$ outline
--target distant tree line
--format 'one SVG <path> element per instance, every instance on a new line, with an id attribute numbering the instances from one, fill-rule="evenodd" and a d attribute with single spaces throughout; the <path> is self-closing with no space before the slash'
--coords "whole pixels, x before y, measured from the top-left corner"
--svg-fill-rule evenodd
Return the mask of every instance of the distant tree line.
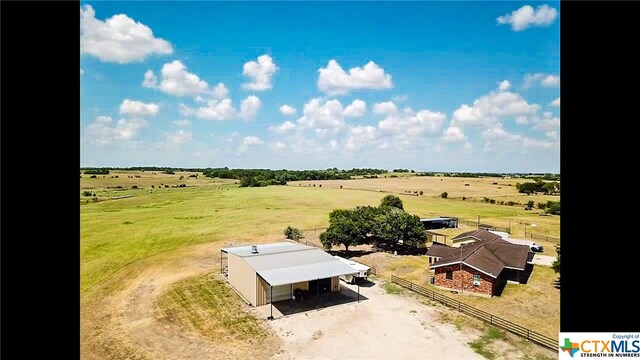
<path id="1" fill-rule="evenodd" d="M 387 173 L 387 170 L 381 169 L 370 169 L 366 168 L 360 169 L 356 168 L 349 170 L 341 170 L 336 168 L 332 168 L 324 170 L 294 170 L 246 169 L 230 169 L 226 168 L 208 169 L 203 171 L 203 174 L 208 177 L 240 180 L 240 187 L 253 187 L 273 185 L 285 185 L 290 181 L 315 180 L 339 180 L 350 179 L 354 176 L 361 176 L 375 174 L 382 174 Z"/>
<path id="2" fill-rule="evenodd" d="M 536 180 L 535 182 L 517 183 L 516 188 L 519 193 L 525 193 L 528 195 L 538 193 L 543 193 L 549 195 L 554 195 L 560 193 L 560 183 L 555 181 L 547 182 L 540 180 Z"/>
<path id="3" fill-rule="evenodd" d="M 393 172 L 396 173 L 416 173 L 414 172 L 416 171 L 407 169 L 403 169 L 399 168 L 401 169 L 393 169 Z"/>
<path id="4" fill-rule="evenodd" d="M 89 168 L 91 169 L 86 169 L 84 170 L 84 174 L 104 175 L 106 175 L 110 172 L 108 168 Z"/>
<path id="5" fill-rule="evenodd" d="M 392 195 L 387 195 L 382 200 L 380 206 L 376 207 L 368 206 L 361 206 L 351 209 L 335 209 L 329 215 L 330 227 L 320 235 L 320 241 L 326 249 L 334 245 L 343 245 L 347 251 L 352 246 L 371 244 L 385 248 L 396 248 L 400 242 L 406 245 L 416 245 L 425 242 L 424 228 L 418 216 L 409 214 L 404 211 L 401 199 Z"/>

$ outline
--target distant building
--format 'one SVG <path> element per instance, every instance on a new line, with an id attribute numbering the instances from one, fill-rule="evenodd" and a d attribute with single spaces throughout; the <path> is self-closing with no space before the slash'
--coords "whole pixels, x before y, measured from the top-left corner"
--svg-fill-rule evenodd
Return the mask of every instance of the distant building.
<path id="1" fill-rule="evenodd" d="M 437 217 L 435 218 L 428 218 L 420 219 L 420 221 L 423 225 L 426 230 L 436 229 L 449 228 L 458 228 L 458 218 L 454 217 Z"/>

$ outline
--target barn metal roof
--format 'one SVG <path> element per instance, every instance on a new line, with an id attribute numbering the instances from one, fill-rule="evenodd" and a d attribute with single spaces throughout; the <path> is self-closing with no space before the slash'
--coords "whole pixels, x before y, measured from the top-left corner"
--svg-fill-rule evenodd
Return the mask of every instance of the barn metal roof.
<path id="1" fill-rule="evenodd" d="M 268 284 L 275 286 L 351 274 L 358 274 L 357 270 L 318 248 L 296 243 L 282 242 L 278 243 L 257 245 L 258 253 L 252 253 L 252 246 L 235 247 L 222 249 L 223 252 L 236 255 L 243 258 Z"/>

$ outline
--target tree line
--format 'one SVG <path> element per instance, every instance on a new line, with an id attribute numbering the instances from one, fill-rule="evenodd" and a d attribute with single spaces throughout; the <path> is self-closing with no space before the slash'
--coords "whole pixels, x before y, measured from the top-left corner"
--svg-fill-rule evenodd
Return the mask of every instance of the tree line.
<path id="1" fill-rule="evenodd" d="M 560 193 L 560 183 L 555 181 L 546 182 L 538 179 L 533 182 L 517 183 L 516 188 L 519 193 L 525 193 L 528 195 L 538 193 L 543 193 L 547 195 L 555 195 Z"/>
<path id="2" fill-rule="evenodd" d="M 226 168 L 221 168 L 205 170 L 203 174 L 208 177 L 240 180 L 240 187 L 253 187 L 273 185 L 285 185 L 290 181 L 315 180 L 339 180 L 350 179 L 354 176 L 361 176 L 375 174 L 382 174 L 387 173 L 387 170 L 381 169 L 361 168 L 354 168 L 350 170 L 341 170 L 336 168 L 332 168 L 324 170 L 294 170 L 246 169 L 230 169 Z"/>
<path id="3" fill-rule="evenodd" d="M 395 195 L 386 195 L 378 207 L 368 206 L 361 206 L 351 209 L 335 209 L 329 215 L 329 228 L 320 235 L 320 240 L 324 247 L 328 249 L 335 245 L 343 245 L 347 251 L 352 246 L 371 244 L 381 248 L 397 248 L 399 243 L 414 246 L 425 242 L 424 228 L 418 216 L 409 214 L 404 211 L 402 200 Z"/>

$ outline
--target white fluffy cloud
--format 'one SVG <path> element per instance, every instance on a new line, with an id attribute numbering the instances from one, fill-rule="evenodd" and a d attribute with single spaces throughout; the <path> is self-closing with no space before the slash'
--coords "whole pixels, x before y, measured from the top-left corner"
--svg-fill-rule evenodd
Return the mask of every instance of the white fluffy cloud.
<path id="1" fill-rule="evenodd" d="M 243 69 L 243 75 L 251 79 L 251 82 L 242 84 L 242 87 L 246 89 L 257 91 L 267 90 L 272 88 L 272 77 L 279 69 L 268 54 L 257 57 L 257 61 L 250 61 L 244 64 Z"/>
<path id="2" fill-rule="evenodd" d="M 154 116 L 158 114 L 159 110 L 159 105 L 152 103 L 144 103 L 139 101 L 135 101 L 127 99 L 125 99 L 119 108 L 120 114 L 126 115 L 139 116 Z"/>
<path id="3" fill-rule="evenodd" d="M 290 106 L 285 104 L 286 105 L 282 105 L 279 109 L 282 114 L 286 116 L 293 115 L 296 113 L 296 108 Z"/>
<path id="4" fill-rule="evenodd" d="M 511 83 L 509 81 L 505 80 L 499 84 L 499 91 L 502 92 L 506 91 L 511 87 Z"/>
<path id="5" fill-rule="evenodd" d="M 540 139 L 526 137 L 522 135 L 510 133 L 503 129 L 500 124 L 496 124 L 484 130 L 481 135 L 485 140 L 485 150 L 491 151 L 498 150 L 507 150 L 515 148 L 519 149 L 524 148 L 549 148 L 554 146 L 554 142 Z"/>
<path id="6" fill-rule="evenodd" d="M 551 112 L 545 112 L 542 118 L 536 118 L 534 124 L 532 128 L 535 130 L 544 131 L 555 131 L 559 130 L 560 124 L 560 118 L 553 116 Z"/>
<path id="7" fill-rule="evenodd" d="M 114 123 L 113 118 L 106 116 L 99 116 L 96 120 L 85 128 L 84 134 L 88 142 L 100 145 L 105 145 L 110 144 L 117 140 L 126 141 L 134 139 L 140 130 L 149 126 L 148 122 L 146 120 L 136 118 L 127 120 L 125 119 L 121 119 Z"/>
<path id="8" fill-rule="evenodd" d="M 387 89 L 393 87 L 391 75 L 385 73 L 384 69 L 371 61 L 363 67 L 356 67 L 349 69 L 348 73 L 344 71 L 340 65 L 333 59 L 329 61 L 326 68 L 319 68 L 318 89 L 321 91 L 330 95 L 341 95 L 348 94 L 351 90 L 370 89 Z"/>
<path id="9" fill-rule="evenodd" d="M 228 97 L 229 91 L 224 84 L 220 82 L 214 88 L 212 92 L 213 96 L 214 96 L 219 99 L 223 99 Z"/>
<path id="10" fill-rule="evenodd" d="M 192 140 L 192 133 L 181 129 L 176 132 L 166 134 L 166 141 L 168 145 L 176 147 L 185 144 L 190 143 Z"/>
<path id="11" fill-rule="evenodd" d="M 496 18 L 497 23 L 501 25 L 509 23 L 514 31 L 521 31 L 533 26 L 547 26 L 552 24 L 556 18 L 558 14 L 557 10 L 546 4 L 539 6 L 534 10 L 532 6 L 528 5 L 525 5 L 518 9 L 513 11 L 509 14 Z"/>
<path id="12" fill-rule="evenodd" d="M 526 74 L 524 78 L 524 87 L 529 88 L 537 83 L 538 84 L 543 87 L 558 87 L 560 84 L 560 80 L 559 76 L 549 74 L 539 73 L 532 74 Z"/>
<path id="13" fill-rule="evenodd" d="M 364 146 L 374 144 L 377 140 L 377 128 L 370 126 L 357 126 L 349 128 L 349 135 L 346 141 L 345 150 L 350 151 L 355 151 L 359 150 Z"/>
<path id="14" fill-rule="evenodd" d="M 439 133 L 446 118 L 446 114 L 439 112 L 435 112 L 425 109 L 415 113 L 409 109 L 401 114 L 391 115 L 379 122 L 378 126 L 381 131 L 388 134 L 398 135 L 411 137 L 432 136 Z"/>
<path id="15" fill-rule="evenodd" d="M 550 106 L 559 107 L 560 107 L 560 97 L 556 98 L 558 99 L 553 100 L 550 104 Z"/>
<path id="16" fill-rule="evenodd" d="M 260 139 L 258 137 L 252 136 L 248 136 L 244 138 L 238 150 L 241 152 L 246 152 L 250 147 L 262 145 L 264 142 Z"/>
<path id="17" fill-rule="evenodd" d="M 337 100 L 329 100 L 324 102 L 319 98 L 314 98 L 304 105 L 303 116 L 298 120 L 298 124 L 305 128 L 322 129 L 341 129 L 344 125 L 344 110 L 342 104 Z"/>
<path id="18" fill-rule="evenodd" d="M 83 75 L 84 73 L 83 69 L 81 67 L 80 69 L 80 75 Z"/>
<path id="19" fill-rule="evenodd" d="M 240 113 L 234 107 L 230 99 L 221 99 L 223 100 L 212 99 L 207 101 L 205 106 L 193 109 L 183 104 L 179 104 L 179 109 L 182 115 L 187 116 L 193 115 L 200 119 L 215 120 L 229 120 L 240 119 L 249 120 L 254 118 L 261 106 L 261 102 L 258 97 L 252 95 L 243 100 L 241 104 Z"/>
<path id="20" fill-rule="evenodd" d="M 389 101 L 387 102 L 377 103 L 374 105 L 373 112 L 376 114 L 380 114 L 391 115 L 397 113 L 397 107 L 393 102 Z"/>
<path id="21" fill-rule="evenodd" d="M 349 105 L 345 108 L 344 112 L 344 116 L 349 117 L 363 117 L 366 112 L 366 104 L 363 100 L 356 99 Z"/>
<path id="22" fill-rule="evenodd" d="M 256 95 L 251 95 L 241 102 L 241 108 L 239 116 L 246 120 L 254 119 L 256 115 L 262 104 L 260 99 Z"/>
<path id="23" fill-rule="evenodd" d="M 130 18 L 126 15 L 122 14 L 115 15 L 105 21 L 96 19 L 94 9 L 89 5 L 80 6 L 80 48 L 81 54 L 89 54 L 105 62 L 114 62 L 122 64 L 133 62 L 141 62 L 147 57 L 154 54 L 165 55 L 173 53 L 172 45 L 166 40 L 154 37 L 152 30 L 147 26 Z"/>
<path id="24" fill-rule="evenodd" d="M 457 143 L 465 142 L 467 139 L 467 137 L 459 127 L 453 126 L 449 126 L 445 131 L 443 136 L 443 140 L 446 142 Z"/>
<path id="25" fill-rule="evenodd" d="M 286 149 L 287 147 L 287 145 L 285 143 L 278 141 L 277 142 L 271 143 L 271 147 L 275 150 L 278 151 L 282 151 Z"/>
<path id="26" fill-rule="evenodd" d="M 494 124 L 501 118 L 517 118 L 519 123 L 526 123 L 528 118 L 536 114 L 540 107 L 538 104 L 529 104 L 521 95 L 507 91 L 497 92 L 492 92 L 477 99 L 471 106 L 464 104 L 453 112 L 452 120 L 452 124 L 459 127 L 470 126 L 490 126 Z"/>
<path id="27" fill-rule="evenodd" d="M 150 69 L 145 73 L 142 85 L 145 87 L 156 88 L 168 94 L 176 96 L 194 96 L 205 93 L 208 88 L 208 84 L 196 75 L 187 71 L 187 67 L 178 60 L 174 60 L 173 62 L 164 64 L 161 70 L 162 79 L 159 84 L 156 76 Z"/>
<path id="28" fill-rule="evenodd" d="M 295 129 L 296 125 L 292 122 L 290 121 L 286 121 L 280 125 L 271 127 L 268 129 L 278 134 L 284 134 L 289 132 Z"/>

